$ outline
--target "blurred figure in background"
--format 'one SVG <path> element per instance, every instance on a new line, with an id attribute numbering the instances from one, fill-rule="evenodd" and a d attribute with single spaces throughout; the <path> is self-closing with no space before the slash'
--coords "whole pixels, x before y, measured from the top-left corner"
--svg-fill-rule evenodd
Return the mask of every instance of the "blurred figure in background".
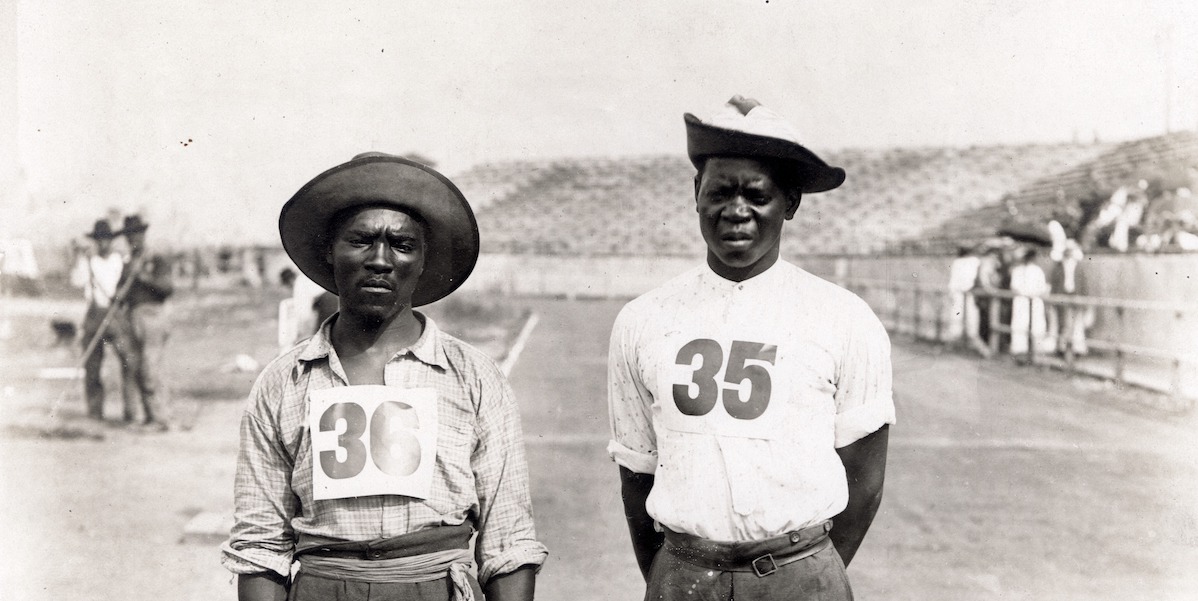
<path id="1" fill-rule="evenodd" d="M 1056 337 L 1056 351 L 1063 354 L 1071 350 L 1076 355 L 1085 355 L 1088 351 L 1086 340 L 1086 329 L 1092 322 L 1094 316 L 1092 308 L 1079 306 L 1060 306 L 1057 311 L 1059 318 L 1059 326 Z M 1084 256 L 1079 244 L 1073 240 L 1067 240 L 1061 261 L 1055 262 L 1050 277 L 1052 294 L 1086 296 L 1084 272 L 1078 267 Z"/>
<path id="2" fill-rule="evenodd" d="M 339 300 L 338 296 L 330 292 L 326 291 L 317 296 L 313 303 L 312 308 L 315 315 L 315 330 L 319 330 L 322 325 L 325 321 L 339 310 Z"/>
<path id="3" fill-rule="evenodd" d="M 277 342 L 279 353 L 286 352 L 298 339 L 298 319 L 295 313 L 294 297 L 290 296 L 281 300 L 278 305 L 277 332 Z M 279 281 L 286 288 L 294 292 L 296 273 L 292 268 L 284 268 L 279 273 Z"/>
<path id="4" fill-rule="evenodd" d="M 117 301 L 116 297 L 124 266 L 124 259 L 114 248 L 113 242 L 116 236 L 107 220 L 97 220 L 88 236 L 92 242 L 92 247 L 76 248 L 78 255 L 71 273 L 71 284 L 83 289 L 87 307 L 83 322 L 83 335 L 82 342 L 84 353 L 84 389 L 88 418 L 102 420 L 105 396 L 101 375 L 105 344 L 112 345 L 121 360 L 122 370 L 127 369 L 128 362 L 122 347 L 117 344 L 117 328 L 120 324 L 109 318 L 106 324 L 104 319 Z M 125 421 L 133 420 L 126 409 Z"/>
<path id="5" fill-rule="evenodd" d="M 291 289 L 291 297 L 281 301 L 279 307 L 279 336 L 278 341 L 280 352 L 285 351 L 297 343 L 311 337 L 331 314 L 337 311 L 338 301 L 336 296 L 325 290 L 306 276 L 286 267 L 280 273 L 280 282 Z M 332 299 L 330 305 L 328 298 Z"/>
<path id="6" fill-rule="evenodd" d="M 989 356 L 989 350 L 980 336 L 981 317 L 972 292 L 977 283 L 981 259 L 975 248 L 962 246 L 958 250 L 958 256 L 952 263 L 950 269 L 949 288 L 950 292 L 949 321 L 945 339 L 954 343 L 962 340 L 972 349 L 984 356 Z"/>
<path id="7" fill-rule="evenodd" d="M 979 316 L 978 333 L 980 340 L 988 343 L 991 333 L 990 309 L 992 303 L 1001 302 L 985 294 L 1003 289 L 1003 275 L 1002 248 L 994 245 L 989 245 L 979 258 L 976 283 L 973 288 L 974 293 L 973 300 Z M 983 355 L 989 356 L 989 346 Z"/>
<path id="8" fill-rule="evenodd" d="M 1047 334 L 1047 324 L 1043 301 L 1040 297 L 1049 293 L 1049 287 L 1044 271 L 1036 262 L 1037 250 L 1031 247 L 1024 247 L 1016 253 L 1015 266 L 1011 269 L 1010 290 L 1018 296 L 1012 301 L 1010 325 L 1011 329 L 1010 353 L 1020 358 L 1027 355 L 1031 344 L 1037 345 L 1035 349 L 1040 351 Z"/>
<path id="9" fill-rule="evenodd" d="M 137 214 L 125 218 L 122 233 L 130 247 L 130 259 L 121 278 L 122 285 L 129 280 L 129 289 L 122 303 L 120 313 L 125 323 L 117 344 L 124 350 L 123 357 L 128 368 L 123 372 L 126 420 L 135 420 L 137 408 L 134 399 L 139 398 L 146 429 L 165 432 L 171 428 L 167 407 L 167 392 L 160 375 L 169 334 L 169 325 L 165 302 L 174 291 L 170 261 L 164 256 L 146 252 L 145 235 L 149 226 Z"/>

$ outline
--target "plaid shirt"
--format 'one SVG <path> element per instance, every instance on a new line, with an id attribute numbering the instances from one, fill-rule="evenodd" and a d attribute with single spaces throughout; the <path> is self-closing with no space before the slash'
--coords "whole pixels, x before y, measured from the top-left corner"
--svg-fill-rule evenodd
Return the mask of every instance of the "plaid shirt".
<path id="1" fill-rule="evenodd" d="M 425 325 L 421 338 L 407 350 L 397 353 L 385 366 L 384 381 L 387 386 L 435 388 L 439 399 L 438 449 L 429 499 L 423 500 L 394 494 L 319 501 L 313 499 L 313 466 L 308 419 L 308 391 L 350 385 L 330 340 L 331 319 L 315 336 L 272 361 L 257 379 L 241 422 L 241 444 L 235 482 L 235 521 L 230 538 L 222 547 L 222 564 L 234 573 L 249 574 L 273 571 L 287 577 L 299 534 L 354 541 L 392 537 L 432 527 L 470 523 L 479 531 L 475 546 L 481 582 L 528 564 L 541 565 L 548 554 L 543 544 L 536 541 L 519 416 L 512 391 L 494 362 L 478 350 L 439 330 L 431 319 L 419 314 Z"/>

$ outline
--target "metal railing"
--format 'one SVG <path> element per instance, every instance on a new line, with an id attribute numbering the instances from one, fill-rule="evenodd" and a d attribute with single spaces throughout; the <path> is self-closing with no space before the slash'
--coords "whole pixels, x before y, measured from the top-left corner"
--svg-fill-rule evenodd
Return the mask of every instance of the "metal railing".
<path id="1" fill-rule="evenodd" d="M 1058 364 L 1043 357 L 1039 347 L 1042 340 L 1035 328 L 1017 331 L 1004 321 L 1016 299 L 1038 299 L 1044 303 L 1045 313 L 1055 311 L 1061 321 L 1081 319 L 1086 312 L 1102 309 L 1113 312 L 1116 320 L 1113 332 L 1127 333 L 1128 313 L 1135 311 L 1172 315 L 1174 322 L 1179 324 L 1188 317 L 1198 317 L 1198 304 L 1177 303 L 1052 294 L 1034 297 L 1021 296 L 1006 290 L 975 290 L 964 293 L 963 303 L 971 306 L 976 298 L 991 298 L 986 315 L 980 317 L 988 322 L 989 338 L 983 341 L 991 354 L 999 353 L 1004 339 L 1008 342 L 1015 336 L 1026 336 L 1027 358 L 1029 363 Z M 888 328 L 895 332 L 942 343 L 966 342 L 969 334 L 967 325 L 960 335 L 946 336 L 949 330 L 944 308 L 948 306 L 954 293 L 941 286 L 916 282 L 855 278 L 837 282 L 870 302 Z M 1109 377 L 1121 386 L 1126 383 L 1128 359 L 1134 357 L 1167 363 L 1169 384 L 1157 388 L 1181 400 L 1183 371 L 1188 366 L 1198 366 L 1198 354 L 1146 346 L 1125 341 L 1086 337 L 1085 342 L 1088 347 L 1109 354 L 1113 369 Z M 1071 373 L 1079 371 L 1078 354 L 1070 339 L 1057 347 L 1062 349 L 1059 365 Z M 889 303 L 877 303 L 878 293 L 889 296 Z"/>

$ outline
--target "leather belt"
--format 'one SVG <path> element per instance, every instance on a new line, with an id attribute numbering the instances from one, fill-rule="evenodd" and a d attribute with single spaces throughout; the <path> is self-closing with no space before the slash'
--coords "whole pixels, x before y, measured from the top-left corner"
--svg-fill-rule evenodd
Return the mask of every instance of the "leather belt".
<path id="1" fill-rule="evenodd" d="M 761 578 L 774 573 L 781 567 L 814 555 L 832 546 L 828 533 L 833 525 L 830 519 L 822 523 L 790 533 L 758 541 L 736 542 L 714 541 L 665 529 L 666 550 L 683 561 L 703 568 L 724 571 L 752 572 Z"/>

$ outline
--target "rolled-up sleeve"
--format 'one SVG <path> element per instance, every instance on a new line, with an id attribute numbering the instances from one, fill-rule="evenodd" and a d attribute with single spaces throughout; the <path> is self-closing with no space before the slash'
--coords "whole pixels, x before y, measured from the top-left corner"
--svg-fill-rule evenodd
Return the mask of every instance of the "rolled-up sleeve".
<path id="1" fill-rule="evenodd" d="M 547 548 L 536 539 L 529 483 L 529 477 L 517 404 L 509 384 L 497 369 L 490 366 L 482 375 L 480 403 L 477 424 L 478 442 L 471 457 L 479 505 L 477 546 L 476 553 L 479 566 L 479 579 L 484 585 L 493 577 L 511 572 L 525 565 L 542 565 L 548 556 Z"/>
<path id="2" fill-rule="evenodd" d="M 837 410 L 835 425 L 835 448 L 842 448 L 876 431 L 884 425 L 896 423 L 896 415 L 892 390 L 892 373 L 890 341 L 882 323 L 862 301 L 860 317 L 846 321 L 847 333 L 844 350 L 838 369 L 835 398 Z"/>
<path id="3" fill-rule="evenodd" d="M 617 317 L 610 337 L 607 375 L 610 430 L 612 437 L 607 447 L 607 451 L 614 462 L 636 473 L 655 474 L 658 460 L 656 435 L 652 423 L 652 396 L 643 383 L 637 368 L 636 315 L 627 305 Z"/>
<path id="4" fill-rule="evenodd" d="M 251 574 L 272 571 L 284 577 L 289 577 L 295 543 L 295 536 L 290 522 L 298 508 L 298 501 L 291 489 L 292 459 L 283 446 L 269 407 L 271 399 L 277 401 L 283 393 L 283 378 L 265 371 L 253 387 L 247 407 L 242 417 L 240 428 L 241 441 L 236 470 L 234 522 L 230 537 L 221 547 L 223 566 L 237 574 Z"/>

